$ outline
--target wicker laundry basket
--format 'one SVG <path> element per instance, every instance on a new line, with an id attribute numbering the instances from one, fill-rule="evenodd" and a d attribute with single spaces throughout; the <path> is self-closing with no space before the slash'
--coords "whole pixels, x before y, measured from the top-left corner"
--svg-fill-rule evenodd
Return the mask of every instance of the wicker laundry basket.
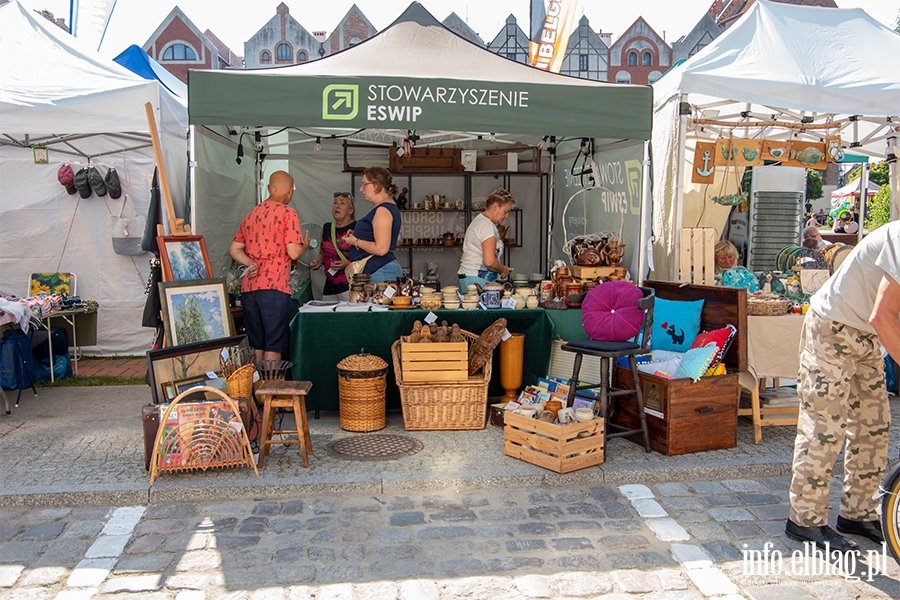
<path id="1" fill-rule="evenodd" d="M 384 360 L 377 356 L 366 354 L 355 354 L 347 357 L 337 364 L 338 371 L 340 426 L 343 430 L 358 432 L 368 432 L 383 429 L 386 424 L 386 408 L 385 399 L 387 364 Z"/>

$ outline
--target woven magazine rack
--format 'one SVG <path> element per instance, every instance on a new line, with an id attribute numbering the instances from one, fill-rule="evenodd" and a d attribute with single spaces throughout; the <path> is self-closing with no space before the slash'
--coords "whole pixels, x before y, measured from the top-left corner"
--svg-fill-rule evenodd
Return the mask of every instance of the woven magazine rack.
<path id="1" fill-rule="evenodd" d="M 150 486 L 161 472 L 205 471 L 209 468 L 242 467 L 250 466 L 259 477 L 246 429 L 241 425 L 238 405 L 232 398 L 215 388 L 204 386 L 191 388 L 180 394 L 168 405 L 161 417 L 150 463 Z M 210 393 L 220 396 L 221 400 L 181 403 L 182 399 L 197 392 Z M 230 414 L 224 419 L 220 408 Z"/>
<path id="2" fill-rule="evenodd" d="M 386 425 L 386 410 L 385 395 L 388 364 L 378 356 L 363 353 L 349 356 L 340 361 L 337 366 L 338 376 L 340 422 L 341 429 L 357 432 L 368 432 L 383 429 Z"/>

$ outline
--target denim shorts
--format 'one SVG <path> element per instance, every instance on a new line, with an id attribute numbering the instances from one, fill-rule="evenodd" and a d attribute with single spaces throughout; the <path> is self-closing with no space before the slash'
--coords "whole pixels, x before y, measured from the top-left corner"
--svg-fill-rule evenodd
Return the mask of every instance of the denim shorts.
<path id="1" fill-rule="evenodd" d="M 370 283 L 386 282 L 395 282 L 397 278 L 402 277 L 403 275 L 402 269 L 398 261 L 394 260 L 384 265 L 371 274 Z"/>
<path id="2" fill-rule="evenodd" d="M 291 314 L 291 298 L 289 294 L 275 290 L 259 290 L 243 293 L 241 297 L 243 308 L 243 316 L 249 344 L 253 349 L 271 352 L 278 352 L 283 354 L 287 351 L 289 335 L 289 325 Z"/>

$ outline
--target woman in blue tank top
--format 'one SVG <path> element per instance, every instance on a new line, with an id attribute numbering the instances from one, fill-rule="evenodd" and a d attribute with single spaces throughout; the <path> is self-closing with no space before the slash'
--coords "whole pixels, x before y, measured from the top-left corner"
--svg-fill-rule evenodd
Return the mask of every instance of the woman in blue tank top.
<path id="1" fill-rule="evenodd" d="M 358 221 L 354 231 L 344 237 L 344 240 L 353 245 L 350 259 L 354 261 L 371 256 L 362 272 L 371 274 L 371 282 L 391 282 L 402 276 L 402 269 L 393 252 L 396 247 L 400 231 L 401 216 L 392 196 L 397 193 L 390 171 L 382 167 L 370 167 L 363 171 L 360 191 L 364 198 L 376 206 L 367 215 Z"/>

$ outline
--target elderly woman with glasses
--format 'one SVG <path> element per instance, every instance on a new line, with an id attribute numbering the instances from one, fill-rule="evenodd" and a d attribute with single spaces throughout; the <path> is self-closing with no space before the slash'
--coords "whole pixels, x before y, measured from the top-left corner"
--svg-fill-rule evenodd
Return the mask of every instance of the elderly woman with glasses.
<path id="1" fill-rule="evenodd" d="M 376 206 L 367 215 L 358 221 L 354 231 L 343 238 L 353 246 L 351 253 L 351 261 L 368 259 L 362 272 L 371 275 L 370 282 L 392 282 L 403 275 L 402 269 L 393 252 L 397 245 L 401 224 L 401 215 L 393 197 L 398 189 L 393 183 L 390 171 L 382 167 L 370 167 L 363 170 L 360 191 L 365 199 Z"/>
<path id="2" fill-rule="evenodd" d="M 320 251 L 314 260 L 310 262 L 310 269 L 317 270 L 324 265 L 325 271 L 325 280 L 322 299 L 327 300 L 349 301 L 349 283 L 345 274 L 344 270 L 350 262 L 350 252 L 351 244 L 345 240 L 345 236 L 352 232 L 356 225 L 354 201 L 351 192 L 335 192 L 332 210 L 333 222 L 324 224 L 322 232 Z"/>

